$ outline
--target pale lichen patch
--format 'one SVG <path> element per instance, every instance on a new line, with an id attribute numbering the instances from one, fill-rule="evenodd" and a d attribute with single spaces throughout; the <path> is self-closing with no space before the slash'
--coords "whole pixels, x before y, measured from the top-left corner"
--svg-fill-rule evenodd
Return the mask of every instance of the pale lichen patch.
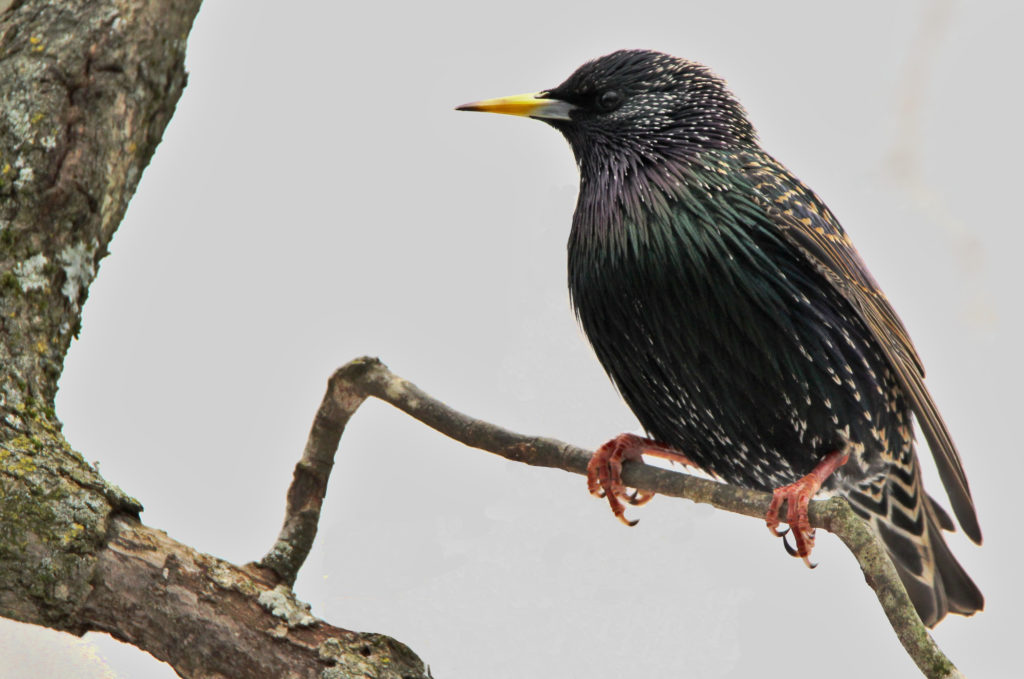
<path id="1" fill-rule="evenodd" d="M 46 291 L 49 286 L 49 281 L 43 274 L 43 270 L 49 262 L 48 258 L 44 255 L 39 253 L 26 260 L 15 265 L 13 271 L 18 283 L 23 291 L 41 290 Z"/>
<path id="2" fill-rule="evenodd" d="M 255 596 L 258 590 L 249 578 L 245 577 L 227 564 L 220 561 L 214 561 L 207 571 L 211 580 L 223 589 L 239 592 L 248 596 Z"/>
<path id="3" fill-rule="evenodd" d="M 262 592 L 258 598 L 258 602 L 262 607 L 273 615 L 286 621 L 289 628 L 309 626 L 315 623 L 316 619 L 309 611 L 309 605 L 297 600 L 289 587 L 282 584 L 273 589 Z"/>
<path id="4" fill-rule="evenodd" d="M 343 656 L 344 648 L 340 640 L 334 637 L 329 637 L 322 642 L 318 648 L 318 656 L 323 660 L 338 660 Z"/>
<path id="5" fill-rule="evenodd" d="M 14 182 L 14 187 L 20 191 L 25 189 L 34 179 L 34 171 L 31 167 L 18 165 L 23 161 L 19 158 L 15 165 L 19 170 L 18 176 Z"/>
<path id="6" fill-rule="evenodd" d="M 16 105 L 18 102 L 12 102 L 9 97 L 5 97 L 4 104 L 5 114 L 8 124 L 13 132 L 19 139 L 23 140 L 27 138 L 31 131 L 31 122 L 29 113 L 25 107 Z"/>
<path id="7" fill-rule="evenodd" d="M 96 245 L 88 246 L 82 241 L 74 245 L 66 247 L 60 254 L 59 258 L 66 275 L 66 279 L 61 291 L 68 299 L 74 308 L 78 308 L 82 291 L 86 291 L 96 274 L 94 259 Z"/>
<path id="8" fill-rule="evenodd" d="M 400 400 L 406 392 L 406 384 L 405 380 L 399 379 L 388 381 L 385 391 L 386 395 L 391 399 Z"/>
<path id="9" fill-rule="evenodd" d="M 208 575 L 217 585 L 226 590 L 233 589 L 236 583 L 236 579 L 232 571 L 220 562 L 215 562 L 208 570 Z"/>
<path id="10" fill-rule="evenodd" d="M 420 399 L 410 394 L 415 393 L 411 387 L 413 386 L 406 380 L 399 378 L 388 381 L 385 388 L 385 393 L 388 398 L 394 401 L 403 402 L 410 408 L 415 410 L 419 408 L 421 404 Z"/>

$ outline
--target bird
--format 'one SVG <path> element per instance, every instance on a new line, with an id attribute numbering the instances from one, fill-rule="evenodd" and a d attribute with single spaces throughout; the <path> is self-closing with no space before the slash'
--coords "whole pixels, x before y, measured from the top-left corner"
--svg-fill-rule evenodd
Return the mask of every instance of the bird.
<path id="1" fill-rule="evenodd" d="M 601 365 L 648 435 L 621 434 L 599 448 L 588 466 L 588 490 L 607 499 L 615 515 L 626 523 L 624 504 L 644 504 L 653 494 L 627 491 L 620 480 L 623 463 L 651 455 L 694 466 L 726 483 L 773 493 L 765 521 L 791 554 L 809 562 L 815 538 L 806 513 L 811 498 L 841 495 L 881 539 L 922 621 L 932 628 L 949 613 L 971 615 L 984 607 L 984 596 L 952 553 L 942 534 L 956 529 L 947 511 L 924 489 L 915 443 L 914 417 L 925 436 L 954 514 L 966 536 L 979 545 L 983 537 L 959 452 L 923 380 L 924 367 L 906 329 L 826 203 L 763 148 L 745 110 L 723 79 L 701 63 L 650 50 L 620 50 L 585 63 L 554 89 L 463 104 L 458 110 L 509 114 L 541 120 L 562 133 L 571 148 L 579 171 L 579 192 L 568 241 L 568 282 L 572 308 Z M 785 521 L 795 546 L 778 527 Z"/>

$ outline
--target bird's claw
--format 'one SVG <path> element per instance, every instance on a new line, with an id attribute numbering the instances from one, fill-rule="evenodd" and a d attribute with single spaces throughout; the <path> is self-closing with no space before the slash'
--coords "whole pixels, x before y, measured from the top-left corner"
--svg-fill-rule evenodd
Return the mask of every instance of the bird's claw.
<path id="1" fill-rule="evenodd" d="M 636 505 L 639 497 L 639 491 L 629 493 L 621 480 L 622 465 L 624 461 L 641 459 L 641 455 L 632 439 L 637 438 L 626 433 L 607 442 L 598 448 L 588 464 L 588 491 L 597 497 L 607 499 L 614 515 L 622 522 L 630 527 L 637 522 L 629 520 L 625 517 L 625 503 Z"/>
<path id="2" fill-rule="evenodd" d="M 808 568 L 814 569 L 818 565 L 809 560 L 815 541 L 815 530 L 810 524 L 808 513 L 809 502 L 819 489 L 826 478 L 847 461 L 849 456 L 836 451 L 825 456 L 822 460 L 810 473 L 791 484 L 773 490 L 773 497 L 765 516 L 768 529 L 774 536 L 782 538 L 785 549 L 792 556 L 801 558 Z M 786 522 L 790 527 L 783 531 L 777 530 L 780 523 L 779 512 L 784 501 L 787 506 Z M 791 532 L 796 546 L 791 546 L 785 536 Z"/>
<path id="3" fill-rule="evenodd" d="M 654 497 L 655 493 L 651 492 L 642 492 L 635 488 L 632 493 L 629 494 L 628 499 L 629 504 L 636 506 L 640 506 L 645 504 L 651 500 Z"/>
<path id="4" fill-rule="evenodd" d="M 769 530 L 774 536 L 782 538 L 785 549 L 792 556 L 802 558 L 808 567 L 813 567 L 808 557 L 813 549 L 816 531 L 810 526 L 807 510 L 811 496 L 817 489 L 813 489 L 805 477 L 795 483 L 775 489 L 771 503 L 765 517 Z M 790 527 L 783 531 L 777 530 L 780 523 L 779 512 L 784 501 L 787 505 L 787 515 L 785 521 Z M 796 546 L 791 546 L 787 538 L 790 533 Z"/>
<path id="5" fill-rule="evenodd" d="M 790 530 L 786 529 L 779 533 L 785 550 L 790 556 L 797 557 L 801 556 L 798 549 L 792 546 L 786 536 L 789 534 Z M 803 559 L 808 568 L 813 569 L 819 564 L 810 562 L 808 557 L 804 555 Z"/>
<path id="6" fill-rule="evenodd" d="M 785 537 L 789 533 L 788 529 L 780 534 L 782 542 L 787 553 L 791 556 L 795 557 L 799 555 L 797 550 L 792 546 L 790 545 L 789 540 Z"/>
<path id="7" fill-rule="evenodd" d="M 684 455 L 654 441 L 631 434 L 622 434 L 600 446 L 588 464 L 587 473 L 589 492 L 597 497 L 607 499 L 614 515 L 627 526 L 636 526 L 637 520 L 630 520 L 625 517 L 625 504 L 638 506 L 648 503 L 656 493 L 635 489 L 630 493 L 621 481 L 622 465 L 628 461 L 641 461 L 644 454 L 654 455 L 685 465 L 693 465 Z"/>

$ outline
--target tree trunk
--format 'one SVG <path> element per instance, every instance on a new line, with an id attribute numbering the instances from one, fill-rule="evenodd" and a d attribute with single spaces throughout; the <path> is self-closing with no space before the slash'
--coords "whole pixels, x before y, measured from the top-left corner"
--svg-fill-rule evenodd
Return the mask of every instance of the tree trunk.
<path id="1" fill-rule="evenodd" d="M 138 522 L 139 503 L 105 480 L 65 441 L 53 404 L 67 348 L 79 329 L 81 308 L 99 264 L 187 83 L 184 67 L 186 40 L 201 0 L 15 0 L 0 5 L 0 337 L 0 616 L 78 634 L 103 630 L 168 662 L 183 677 L 426 677 L 428 672 L 413 652 L 385 636 L 348 632 L 315 619 L 271 570 L 250 566 L 241 568 L 199 553 Z"/>

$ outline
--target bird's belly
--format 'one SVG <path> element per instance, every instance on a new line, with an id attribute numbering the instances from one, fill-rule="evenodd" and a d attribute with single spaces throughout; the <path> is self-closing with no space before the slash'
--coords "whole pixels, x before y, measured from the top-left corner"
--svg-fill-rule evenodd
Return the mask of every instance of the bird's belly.
<path id="1" fill-rule="evenodd" d="M 888 453 L 887 440 L 897 436 L 894 411 L 905 411 L 905 406 L 889 408 L 887 391 L 899 388 L 885 382 L 886 366 L 877 348 L 862 341 L 858 321 L 845 328 L 837 314 L 827 326 L 798 316 L 781 323 L 751 298 L 716 299 L 721 290 L 666 290 L 648 286 L 605 288 L 597 294 L 573 294 L 579 317 L 601 363 L 644 428 L 654 438 L 679 449 L 701 467 L 731 483 L 766 490 L 792 482 L 809 471 L 827 453 L 847 447 L 854 449 L 858 460 L 836 478 L 870 476 L 879 472 Z"/>

